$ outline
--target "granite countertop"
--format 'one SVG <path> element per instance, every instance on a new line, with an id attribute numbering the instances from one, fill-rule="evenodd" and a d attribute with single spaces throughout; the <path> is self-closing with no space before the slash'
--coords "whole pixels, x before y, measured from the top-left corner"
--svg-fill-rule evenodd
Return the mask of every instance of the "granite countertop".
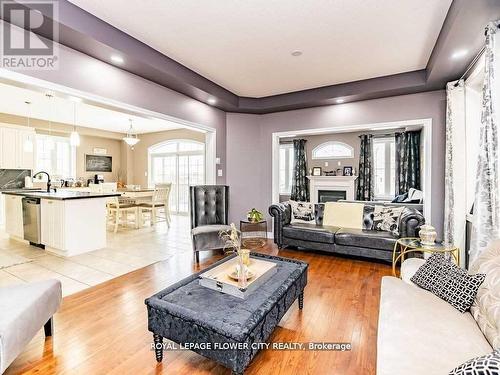
<path id="1" fill-rule="evenodd" d="M 132 192 L 130 193 L 137 192 L 153 192 L 154 190 L 154 188 L 146 188 L 134 189 L 120 188 L 116 191 L 123 193 Z"/>
<path id="2" fill-rule="evenodd" d="M 63 200 L 84 199 L 101 198 L 114 197 L 118 197 L 122 195 L 118 193 L 101 193 L 83 192 L 61 191 L 47 193 L 46 191 L 28 191 L 16 190 L 14 191 L 4 191 L 3 194 L 10 195 L 14 195 L 28 197 L 45 199 L 54 200 Z"/>

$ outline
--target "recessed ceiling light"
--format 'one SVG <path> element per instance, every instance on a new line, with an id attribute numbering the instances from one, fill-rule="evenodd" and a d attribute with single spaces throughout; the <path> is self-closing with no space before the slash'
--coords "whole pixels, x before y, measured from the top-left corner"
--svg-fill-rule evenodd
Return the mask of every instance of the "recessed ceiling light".
<path id="1" fill-rule="evenodd" d="M 468 50 L 462 49 L 463 50 L 458 50 L 454 52 L 451 56 L 452 59 L 459 59 L 464 57 L 468 54 Z"/>
<path id="2" fill-rule="evenodd" d="M 301 56 L 302 55 L 302 51 L 298 50 L 295 50 L 291 52 L 291 55 L 295 57 Z"/>
<path id="3" fill-rule="evenodd" d="M 337 99 L 336 102 L 337 103 L 339 104 L 344 102 L 346 100 L 342 99 Z"/>
<path id="4" fill-rule="evenodd" d="M 124 60 L 121 56 L 117 55 L 112 55 L 111 57 L 111 61 L 112 61 L 118 64 L 122 64 L 124 61 Z"/>
<path id="5" fill-rule="evenodd" d="M 212 105 L 216 104 L 216 99 L 214 98 L 210 98 L 207 100 L 208 104 Z"/>

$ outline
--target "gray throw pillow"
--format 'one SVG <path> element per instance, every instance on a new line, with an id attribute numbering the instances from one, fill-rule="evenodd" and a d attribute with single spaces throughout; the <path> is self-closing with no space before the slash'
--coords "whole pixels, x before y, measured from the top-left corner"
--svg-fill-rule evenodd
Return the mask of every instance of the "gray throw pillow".
<path id="1" fill-rule="evenodd" d="M 496 349 L 491 353 L 478 357 L 472 359 L 467 361 L 449 372 L 449 375 L 496 375 L 500 374 L 500 349 Z"/>
<path id="2" fill-rule="evenodd" d="M 429 257 L 426 261 L 417 271 L 410 280 L 418 286 L 431 292 L 451 305 L 459 311 L 463 313 L 470 309 L 473 303 L 479 288 L 484 281 L 486 274 L 479 274 L 469 275 L 466 271 L 445 258 L 443 254 L 435 253 Z"/>

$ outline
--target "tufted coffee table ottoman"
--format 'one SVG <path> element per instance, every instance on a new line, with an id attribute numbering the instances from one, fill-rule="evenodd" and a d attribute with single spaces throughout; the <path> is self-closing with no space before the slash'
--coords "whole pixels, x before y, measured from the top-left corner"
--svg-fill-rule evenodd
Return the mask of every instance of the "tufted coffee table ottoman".
<path id="1" fill-rule="evenodd" d="M 244 300 L 199 285 L 199 275 L 227 260 L 223 259 L 210 267 L 179 282 L 146 299 L 148 315 L 148 328 L 153 334 L 157 361 L 162 362 L 163 352 L 160 344 L 167 338 L 179 344 L 189 345 L 190 349 L 231 369 L 234 374 L 241 374 L 260 349 L 258 343 L 264 343 L 292 304 L 298 299 L 299 306 L 302 310 L 304 289 L 307 283 L 307 263 L 296 260 L 262 254 L 252 253 L 250 257 L 276 262 L 277 272 Z M 205 345 L 191 345 L 196 343 Z"/>

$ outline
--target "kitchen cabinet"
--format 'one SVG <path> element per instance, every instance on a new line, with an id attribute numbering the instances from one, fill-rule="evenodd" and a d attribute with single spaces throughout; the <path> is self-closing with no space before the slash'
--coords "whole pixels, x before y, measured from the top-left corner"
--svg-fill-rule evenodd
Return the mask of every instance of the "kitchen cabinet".
<path id="1" fill-rule="evenodd" d="M 41 242 L 45 245 L 57 249 L 65 249 L 65 202 L 63 201 L 41 199 Z"/>
<path id="2" fill-rule="evenodd" d="M 25 127 L 0 127 L 0 168 L 5 169 L 33 169 L 34 165 L 35 130 Z M 29 149 L 24 147 L 27 141 L 31 141 L 32 146 Z"/>
<path id="3" fill-rule="evenodd" d="M 6 232 L 12 236 L 23 239 L 24 235 L 23 224 L 22 196 L 5 196 L 5 228 Z"/>

